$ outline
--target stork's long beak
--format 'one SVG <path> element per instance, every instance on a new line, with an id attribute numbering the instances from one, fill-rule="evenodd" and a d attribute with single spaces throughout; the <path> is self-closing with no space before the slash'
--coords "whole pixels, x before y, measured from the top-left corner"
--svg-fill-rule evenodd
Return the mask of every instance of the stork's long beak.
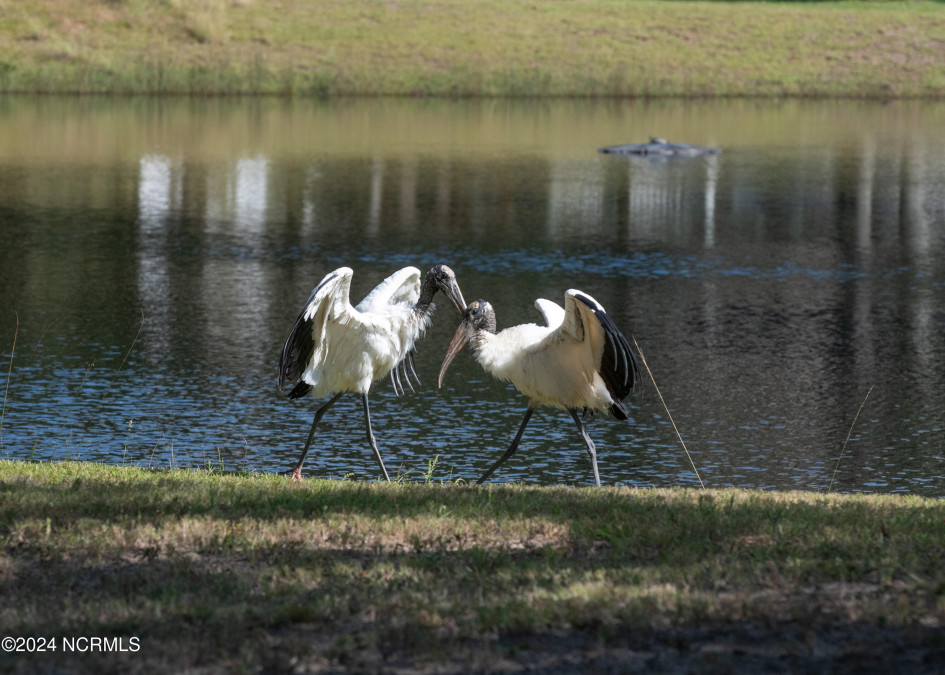
<path id="1" fill-rule="evenodd" d="M 462 349 L 469 339 L 468 330 L 469 322 L 465 320 L 458 327 L 450 344 L 441 366 L 438 381 L 438 388 L 442 387 L 444 376 L 449 366 L 455 357 Z"/>
<path id="2" fill-rule="evenodd" d="M 450 279 L 448 284 L 444 290 L 444 292 L 454 306 L 461 315 L 465 312 L 466 306 L 462 293 L 457 281 L 454 277 Z"/>

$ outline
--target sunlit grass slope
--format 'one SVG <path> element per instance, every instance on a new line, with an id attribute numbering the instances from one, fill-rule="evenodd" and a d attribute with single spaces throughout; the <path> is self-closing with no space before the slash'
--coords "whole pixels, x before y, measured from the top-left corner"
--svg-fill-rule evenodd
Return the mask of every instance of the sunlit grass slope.
<path id="1" fill-rule="evenodd" d="M 668 95 L 938 96 L 945 93 L 945 12 L 937 2 L 796 3 L 656 2 L 649 0 L 572 0 L 565 2 L 486 0 L 400 0 L 391 3 L 372 0 L 0 0 L 0 91 L 219 94 L 260 93 L 309 94 L 661 96 Z"/>
<path id="2" fill-rule="evenodd" d="M 158 664 L 167 671 L 215 664 L 232 670 L 268 669 L 272 672 L 329 662 L 354 663 L 366 654 L 436 659 L 453 657 L 502 636 L 567 631 L 603 640 L 666 628 L 751 623 L 769 628 L 793 624 L 815 632 L 832 625 L 941 627 L 945 616 L 945 501 L 917 497 L 614 488 L 586 489 L 508 485 L 480 489 L 458 484 L 386 484 L 315 480 L 295 483 L 276 475 L 238 475 L 199 471 L 161 471 L 73 462 L 39 463 L 0 461 L 0 624 L 9 635 L 139 637 L 142 647 L 139 653 L 86 655 L 84 665 L 125 663 L 138 673 Z M 34 667 L 75 658 L 61 653 L 32 657 Z"/>

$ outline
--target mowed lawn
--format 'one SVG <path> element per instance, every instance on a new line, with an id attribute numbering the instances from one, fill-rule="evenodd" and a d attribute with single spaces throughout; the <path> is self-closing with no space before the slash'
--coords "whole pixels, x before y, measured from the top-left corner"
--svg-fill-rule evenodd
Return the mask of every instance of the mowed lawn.
<path id="1" fill-rule="evenodd" d="M 114 653 L 6 653 L 0 663 L 25 673 L 60 666 L 144 672 L 288 670 L 407 668 L 461 673 L 475 667 L 501 669 L 511 663 L 574 663 L 689 669 L 712 659 L 785 668 L 822 668 L 832 663 L 894 665 L 906 658 L 920 665 L 945 658 L 945 570 L 945 501 L 913 497 L 684 489 L 583 488 L 414 482 L 395 484 L 318 480 L 295 482 L 276 475 L 134 468 L 74 462 L 50 463 L 0 461 L 0 623 L 6 635 L 63 639 L 92 635 L 137 642 L 139 650 Z"/>
<path id="2" fill-rule="evenodd" d="M 743 3 L 635 0 L 503 1 L 417 0 L 295 0 L 1 0 L 0 5 L 0 91 L 125 93 L 482 96 L 940 96 L 945 94 L 945 10 L 939 2 Z"/>

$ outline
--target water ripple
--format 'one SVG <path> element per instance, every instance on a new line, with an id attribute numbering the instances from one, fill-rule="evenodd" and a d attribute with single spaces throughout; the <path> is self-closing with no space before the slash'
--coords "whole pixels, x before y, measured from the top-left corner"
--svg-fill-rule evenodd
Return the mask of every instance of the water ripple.
<path id="1" fill-rule="evenodd" d="M 733 264 L 721 257 L 705 259 L 697 255 L 656 252 L 638 252 L 628 256 L 599 252 L 575 254 L 559 250 L 520 249 L 480 254 L 459 253 L 454 256 L 458 267 L 496 274 L 531 272 L 543 274 L 586 274 L 591 270 L 602 276 L 652 280 L 666 278 L 701 279 L 712 277 L 742 277 L 760 280 L 768 279 L 781 280 L 798 277 L 807 277 L 816 281 L 844 283 L 871 276 L 852 265 L 843 265 L 833 268 L 821 269 L 789 262 L 769 268 Z"/>

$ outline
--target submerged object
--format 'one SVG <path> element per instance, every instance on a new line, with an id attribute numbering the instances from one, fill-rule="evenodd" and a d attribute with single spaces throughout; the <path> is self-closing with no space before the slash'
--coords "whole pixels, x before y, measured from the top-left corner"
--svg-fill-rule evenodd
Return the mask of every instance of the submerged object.
<path id="1" fill-rule="evenodd" d="M 610 146 L 598 149 L 599 153 L 641 156 L 671 156 L 690 157 L 720 154 L 722 149 L 695 145 L 683 143 L 670 143 L 665 138 L 651 137 L 649 143 L 644 143 Z"/>

